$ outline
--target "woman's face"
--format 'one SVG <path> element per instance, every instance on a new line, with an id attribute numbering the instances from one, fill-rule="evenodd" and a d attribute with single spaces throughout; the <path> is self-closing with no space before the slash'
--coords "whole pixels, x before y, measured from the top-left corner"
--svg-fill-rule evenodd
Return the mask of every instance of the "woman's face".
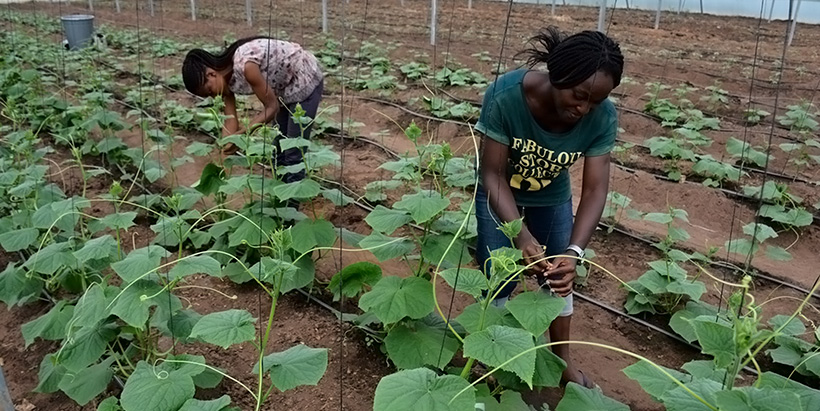
<path id="1" fill-rule="evenodd" d="M 555 91 L 554 98 L 555 107 L 560 119 L 567 124 L 575 124 L 585 115 L 596 107 L 607 98 L 614 87 L 614 81 L 611 75 L 602 71 L 598 71 L 583 82 L 573 87 L 565 89 L 552 89 Z"/>
<path id="2" fill-rule="evenodd" d="M 223 94 L 226 88 L 226 82 L 224 76 L 210 68 L 206 68 L 205 80 L 201 87 L 200 92 L 202 97 L 213 97 Z"/>

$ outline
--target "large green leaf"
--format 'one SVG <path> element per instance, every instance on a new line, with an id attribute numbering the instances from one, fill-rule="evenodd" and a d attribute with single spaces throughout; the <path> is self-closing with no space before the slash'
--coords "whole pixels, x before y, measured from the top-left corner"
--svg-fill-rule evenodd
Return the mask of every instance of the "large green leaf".
<path id="1" fill-rule="evenodd" d="M 677 311 L 671 318 L 669 323 L 671 328 L 689 342 L 693 342 L 697 340 L 697 336 L 690 320 L 702 315 L 706 315 L 717 316 L 717 308 L 701 301 L 691 301 L 686 304 L 685 308 Z"/>
<path id="2" fill-rule="evenodd" d="M 278 185 L 273 188 L 274 195 L 282 201 L 286 201 L 292 199 L 308 199 L 316 197 L 321 192 L 321 186 L 315 181 L 311 179 L 305 179 L 291 183 Z"/>
<path id="3" fill-rule="evenodd" d="M 67 326 L 73 315 L 74 310 L 74 306 L 67 305 L 66 300 L 60 300 L 48 313 L 22 325 L 21 329 L 25 342 L 25 347 L 28 348 L 34 341 L 38 337 L 45 340 L 60 340 L 66 337 Z"/>
<path id="4" fill-rule="evenodd" d="M 312 348 L 303 344 L 299 344 L 284 351 L 270 354 L 263 358 L 262 367 L 263 372 L 270 372 L 271 380 L 276 388 L 283 392 L 304 385 L 316 385 L 325 373 L 328 362 L 328 350 L 324 348 Z M 254 367 L 253 372 L 258 375 L 259 363 Z"/>
<path id="5" fill-rule="evenodd" d="M 623 369 L 623 371 L 629 378 L 638 382 L 645 391 L 658 401 L 660 401 L 666 392 L 679 386 L 676 380 L 686 384 L 693 379 L 689 376 L 676 370 L 670 369 L 665 367 L 661 367 L 665 372 L 672 376 L 672 379 L 660 370 L 646 361 L 642 360 Z"/>
<path id="6" fill-rule="evenodd" d="M 26 272 L 11 262 L 6 267 L 0 274 L 0 301 L 6 304 L 9 308 L 17 304 L 22 304 L 35 299 L 39 296 L 44 284 L 37 276 L 27 276 Z"/>
<path id="7" fill-rule="evenodd" d="M 99 219 L 89 223 L 89 229 L 94 233 L 101 231 L 107 228 L 113 230 L 120 229 L 124 230 L 130 228 L 135 224 L 134 220 L 137 216 L 137 212 L 129 211 L 131 212 L 124 212 L 109 214 Z"/>
<path id="8" fill-rule="evenodd" d="M 116 337 L 117 333 L 112 326 L 107 325 L 105 326 L 98 326 L 84 327 L 71 333 L 70 338 L 66 339 L 62 348 L 58 353 L 58 362 L 64 366 L 68 371 L 76 371 L 85 368 L 98 360 L 106 350 L 108 343 Z"/>
<path id="9" fill-rule="evenodd" d="M 774 331 L 783 327 L 780 332 L 786 335 L 790 335 L 795 336 L 804 334 L 806 331 L 806 327 L 798 316 L 793 318 L 787 315 L 774 315 L 768 322 Z"/>
<path id="10" fill-rule="evenodd" d="M 221 167 L 212 163 L 208 163 L 203 169 L 199 180 L 191 186 L 205 195 L 210 195 L 218 192 L 220 187 L 225 183 L 224 176 L 225 178 L 225 170 Z M 206 147 L 209 150 L 213 148 L 210 145 Z"/>
<path id="11" fill-rule="evenodd" d="M 69 325 L 74 328 L 78 328 L 95 325 L 108 316 L 109 312 L 107 308 L 108 301 L 103 288 L 100 284 L 95 283 L 90 286 L 77 302 L 72 319 Z"/>
<path id="12" fill-rule="evenodd" d="M 214 400 L 206 400 L 188 399 L 178 411 L 221 411 L 231 404 L 231 399 L 228 395 L 224 395 Z"/>
<path id="13" fill-rule="evenodd" d="M 460 268 L 453 268 L 442 271 L 439 274 L 449 285 L 458 291 L 466 293 L 476 298 L 480 298 L 483 291 L 488 289 L 488 281 L 484 273 L 479 270 L 468 268 L 458 267 Z"/>
<path id="14" fill-rule="evenodd" d="M 82 406 L 89 402 L 104 391 L 105 391 L 113 375 L 113 370 L 111 367 L 114 361 L 114 357 L 108 357 L 105 361 L 81 370 L 77 372 L 67 372 L 59 384 L 59 388 L 70 398 Z"/>
<path id="15" fill-rule="evenodd" d="M 785 391 L 794 393 L 800 397 L 801 401 L 801 409 L 805 411 L 820 411 L 820 391 L 807 386 L 770 371 L 767 371 L 760 375 L 758 383 L 760 388 L 770 387 L 781 391 Z"/>
<path id="16" fill-rule="evenodd" d="M 68 233 L 73 232 L 76 224 L 79 220 L 79 214 L 77 214 L 77 209 L 88 206 L 88 201 L 81 198 L 73 198 L 50 203 L 36 210 L 31 217 L 31 222 L 34 228 L 43 229 L 48 229 L 53 226 L 64 232 Z"/>
<path id="17" fill-rule="evenodd" d="M 387 324 L 394 323 L 406 317 L 417 319 L 421 318 L 432 312 L 434 307 L 432 284 L 428 281 L 417 277 L 400 278 L 395 276 L 389 276 L 383 278 L 368 292 L 361 296 L 359 303 L 360 308 L 365 311 L 372 311 L 382 323 Z"/>
<path id="18" fill-rule="evenodd" d="M 86 242 L 81 249 L 77 250 L 73 254 L 77 261 L 83 264 L 89 261 L 96 260 L 103 260 L 117 256 L 118 245 L 116 240 L 110 235 L 106 235 L 92 239 Z"/>
<path id="19" fill-rule="evenodd" d="M 523 400 L 521 394 L 515 391 L 509 390 L 504 390 L 498 400 L 487 392 L 487 395 L 480 396 L 476 393 L 476 409 L 482 409 L 485 411 L 530 411 L 531 409 L 529 405 Z M 478 408 L 478 404 L 482 404 L 484 408 Z"/>
<path id="20" fill-rule="evenodd" d="M 502 325 L 504 320 L 503 318 L 506 311 L 504 308 L 500 308 L 490 304 L 483 316 L 483 327 L 482 324 L 482 307 L 481 303 L 474 303 L 464 309 L 460 315 L 455 319 L 468 333 L 474 333 L 486 328 L 491 325 Z"/>
<path id="21" fill-rule="evenodd" d="M 677 387 L 668 391 L 663 397 L 663 402 L 668 411 L 712 411 L 716 408 L 715 393 L 722 390 L 722 383 L 707 379 L 697 379 L 689 383 L 685 383 L 685 387 L 700 398 L 693 397 L 690 392 L 681 387 Z M 715 408 L 711 408 L 703 403 L 705 402 L 711 405 Z"/>
<path id="22" fill-rule="evenodd" d="M 574 411 L 578 410 L 591 411 L 629 411 L 629 407 L 613 399 L 607 397 L 599 390 L 586 388 L 572 382 L 566 386 L 563 398 L 556 407 L 555 411 Z"/>
<path id="23" fill-rule="evenodd" d="M 158 284 L 151 281 L 144 280 L 140 280 L 130 284 L 121 292 L 111 306 L 111 313 L 117 316 L 130 325 L 141 330 L 145 328 L 148 319 L 150 314 L 150 307 L 159 304 L 168 304 L 168 291 L 162 291 L 162 287 Z"/>
<path id="24" fill-rule="evenodd" d="M 213 258 L 207 255 L 194 255 L 178 261 L 169 272 L 170 280 L 177 280 L 193 274 L 201 273 L 216 277 L 221 277 L 222 273 L 221 266 L 219 262 Z"/>
<path id="25" fill-rule="evenodd" d="M 181 373 L 163 373 L 158 375 L 150 364 L 141 361 L 127 381 L 122 391 L 121 400 L 122 407 L 126 411 L 177 411 L 185 402 L 193 397 L 196 388 L 191 377 Z"/>
<path id="26" fill-rule="evenodd" d="M 399 369 L 410 369 L 423 367 L 428 365 L 443 369 L 450 361 L 459 347 L 459 343 L 453 336 L 450 329 L 445 327 L 442 321 L 435 322 L 428 316 L 416 321 L 409 321 L 398 325 L 390 330 L 384 341 L 387 352 L 390 358 Z"/>
<path id="27" fill-rule="evenodd" d="M 382 270 L 380 266 L 366 261 L 362 261 L 348 265 L 338 273 L 332 277 L 328 287 L 333 294 L 333 301 L 339 301 L 342 295 L 350 298 L 356 297 L 361 292 L 365 290 L 365 286 L 372 286 L 378 282 L 382 277 Z"/>
<path id="28" fill-rule="evenodd" d="M 449 263 L 454 266 L 458 266 L 471 259 L 467 246 L 463 241 L 457 239 L 451 234 L 428 234 L 421 246 L 421 253 L 424 260 L 436 266 L 442 259 L 445 263 Z"/>
<path id="29" fill-rule="evenodd" d="M 256 320 L 248 311 L 232 309 L 225 311 L 213 313 L 203 316 L 196 324 L 191 332 L 191 338 L 198 338 L 208 343 L 220 346 L 226 349 L 232 345 L 252 340 L 255 335 L 254 323 Z"/>
<path id="30" fill-rule="evenodd" d="M 135 281 L 147 273 L 157 270 L 160 265 L 162 258 L 170 254 L 163 248 L 156 245 L 150 245 L 146 247 L 134 250 L 127 255 L 125 259 L 111 264 L 111 268 L 127 283 Z M 156 273 L 143 277 L 147 279 L 156 278 Z"/>
<path id="31" fill-rule="evenodd" d="M 475 411 L 475 392 L 471 389 L 467 389 L 460 395 L 456 396 L 459 392 L 468 387 L 467 381 L 457 376 L 449 375 L 439 376 L 431 370 L 424 368 L 400 371 L 382 378 L 376 389 L 373 410 L 378 411 Z"/>
<path id="32" fill-rule="evenodd" d="M 394 209 L 408 211 L 413 219 L 417 224 L 421 224 L 427 222 L 439 213 L 445 210 L 450 204 L 449 199 L 444 197 L 436 191 L 432 190 L 422 190 L 415 194 L 406 194 L 402 196 L 402 199 L 394 204 Z"/>
<path id="33" fill-rule="evenodd" d="M 710 379 L 722 383 L 725 381 L 727 370 L 722 368 L 717 370 L 714 363 L 712 360 L 692 360 L 682 365 L 681 368 L 695 378 L 706 379 Z"/>
<path id="34" fill-rule="evenodd" d="M 548 348 L 544 347 L 536 350 L 536 355 L 535 370 L 533 380 L 533 385 L 540 387 L 558 387 L 562 377 L 563 372 L 566 368 L 566 363 Z"/>
<path id="35" fill-rule="evenodd" d="M 675 281 L 667 284 L 666 291 L 672 293 L 687 296 L 693 300 L 699 300 L 702 295 L 706 292 L 706 285 L 700 281 Z"/>
<path id="36" fill-rule="evenodd" d="M 696 318 L 691 321 L 701 347 L 703 353 L 713 356 L 717 367 L 726 367 L 732 363 L 736 356 L 736 347 L 734 330 L 730 327 L 705 318 Z"/>
<path id="37" fill-rule="evenodd" d="M 122 411 L 122 409 L 119 405 L 118 399 L 115 397 L 108 397 L 99 404 L 96 411 Z"/>
<path id="38" fill-rule="evenodd" d="M 304 253 L 316 247 L 332 247 L 338 237 L 333 225 L 329 221 L 322 219 L 313 220 L 311 219 L 304 219 L 295 224 L 291 229 L 291 235 L 293 240 L 292 247 L 300 253 Z"/>
<path id="39" fill-rule="evenodd" d="M 381 205 L 377 205 L 368 215 L 365 220 L 374 230 L 388 235 L 392 234 L 395 230 L 411 221 L 411 217 L 406 210 L 393 209 L 389 209 Z"/>
<path id="40" fill-rule="evenodd" d="M 307 258 L 303 258 L 295 264 L 290 262 L 268 257 L 263 257 L 260 262 L 253 266 L 249 269 L 250 273 L 256 276 L 260 276 L 260 279 L 265 282 L 275 284 L 280 284 L 279 293 L 286 293 L 294 289 L 304 287 L 310 284 L 314 280 L 315 272 L 315 268 L 311 259 Z M 262 267 L 260 270 L 260 263 Z"/>
<path id="41" fill-rule="evenodd" d="M 33 245 L 39 236 L 39 230 L 35 228 L 24 228 L 10 231 L 0 234 L 0 244 L 6 252 L 16 252 L 27 248 Z"/>
<path id="42" fill-rule="evenodd" d="M 389 237 L 377 232 L 375 232 L 370 235 L 360 240 L 358 245 L 360 248 L 368 250 L 381 262 L 405 255 L 411 252 L 415 249 L 415 244 L 409 239 L 403 237 L 395 238 Z"/>
<path id="43" fill-rule="evenodd" d="M 565 299 L 540 291 L 530 291 L 519 294 L 507 302 L 506 307 L 515 318 L 520 322 L 524 329 L 531 332 L 535 336 L 539 336 L 543 334 L 552 322 L 561 312 L 566 304 Z"/>
<path id="44" fill-rule="evenodd" d="M 534 347 L 533 336 L 527 331 L 506 326 L 493 325 L 481 331 L 468 335 L 464 340 L 464 355 L 475 359 L 491 367 L 499 367 L 503 370 L 509 371 L 514 373 L 531 387 L 532 385 L 536 356 L 535 350 L 530 350 Z M 512 359 L 527 350 L 531 351 L 502 366 L 505 362 Z"/>
<path id="45" fill-rule="evenodd" d="M 41 249 L 28 258 L 24 266 L 30 270 L 39 273 L 47 275 L 52 275 L 58 270 L 67 267 L 76 267 L 76 260 L 71 251 L 71 244 L 68 242 L 63 242 L 59 243 L 53 243 Z"/>
<path id="46" fill-rule="evenodd" d="M 236 247 L 244 243 L 255 245 L 263 244 L 268 242 L 267 233 L 273 232 L 278 226 L 275 220 L 269 217 L 256 214 L 248 215 L 248 219 L 241 219 L 238 227 L 230 232 L 229 237 L 229 247 Z"/>
<path id="47" fill-rule="evenodd" d="M 59 388 L 60 383 L 67 371 L 61 364 L 56 364 L 56 358 L 54 354 L 47 354 L 42 360 L 40 364 L 40 368 L 38 372 L 38 386 L 32 391 L 42 393 L 49 393 L 56 392 Z"/>
<path id="48" fill-rule="evenodd" d="M 798 410 L 802 409 L 800 397 L 793 392 L 783 391 L 770 387 L 761 388 L 749 387 L 740 387 L 730 390 L 717 392 L 715 395 L 717 404 L 720 410 L 733 411 L 767 411 Z"/>

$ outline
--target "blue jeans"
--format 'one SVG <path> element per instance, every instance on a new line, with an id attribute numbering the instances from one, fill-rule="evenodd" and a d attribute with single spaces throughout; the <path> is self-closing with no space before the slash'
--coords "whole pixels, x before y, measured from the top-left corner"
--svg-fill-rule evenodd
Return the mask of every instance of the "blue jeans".
<path id="1" fill-rule="evenodd" d="M 519 212 L 524 218 L 523 222 L 538 242 L 546 247 L 546 256 L 563 254 L 569 244 L 573 226 L 572 199 L 566 202 L 555 206 L 533 207 L 518 206 Z M 498 229 L 500 220 L 489 205 L 487 194 L 482 186 L 478 186 L 476 196 L 477 239 L 476 254 L 476 260 L 482 271 L 491 251 L 503 247 L 514 247 L 510 240 Z M 506 284 L 498 295 L 495 300 L 507 300 L 517 286 L 517 279 Z M 565 297 L 566 305 L 560 316 L 567 316 L 572 314 L 572 293 Z M 487 262 L 488 273 L 491 262 Z"/>
<path id="2" fill-rule="evenodd" d="M 305 115 L 315 120 L 319 104 L 321 100 L 325 81 L 321 81 L 316 87 L 310 95 L 302 101 L 281 106 L 274 123 L 279 126 L 279 130 L 281 134 L 274 142 L 276 150 L 274 161 L 275 166 L 288 166 L 298 164 L 303 162 L 303 148 L 292 148 L 284 151 L 280 150 L 279 142 L 281 138 L 291 138 L 302 137 L 309 140 L 312 127 L 312 122 L 303 132 L 300 125 L 294 122 L 291 114 L 295 109 L 297 104 L 300 104 L 302 108 L 306 113 Z M 288 183 L 299 181 L 305 178 L 306 172 L 303 170 L 296 173 L 288 173 L 281 177 L 283 182 Z"/>

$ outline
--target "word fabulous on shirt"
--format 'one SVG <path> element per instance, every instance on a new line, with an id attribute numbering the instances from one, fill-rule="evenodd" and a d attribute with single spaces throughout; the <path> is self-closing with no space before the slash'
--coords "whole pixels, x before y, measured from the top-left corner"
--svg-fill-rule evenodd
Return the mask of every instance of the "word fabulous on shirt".
<path id="1" fill-rule="evenodd" d="M 511 188 L 527 191 L 538 191 L 550 184 L 554 178 L 558 176 L 562 170 L 566 169 L 582 156 L 583 152 L 554 151 L 540 145 L 535 141 L 530 139 L 514 138 L 510 150 L 520 154 L 518 162 L 512 164 L 513 172 L 510 181 Z"/>

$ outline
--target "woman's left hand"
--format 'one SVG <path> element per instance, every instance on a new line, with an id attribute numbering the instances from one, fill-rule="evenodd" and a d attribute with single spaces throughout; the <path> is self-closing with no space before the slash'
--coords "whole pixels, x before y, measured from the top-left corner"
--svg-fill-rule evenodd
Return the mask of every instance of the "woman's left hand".
<path id="1" fill-rule="evenodd" d="M 544 274 L 547 278 L 546 282 L 549 289 L 564 298 L 572 292 L 574 281 L 577 275 L 576 270 L 577 260 L 569 257 L 558 257 L 553 260 L 550 268 Z"/>

